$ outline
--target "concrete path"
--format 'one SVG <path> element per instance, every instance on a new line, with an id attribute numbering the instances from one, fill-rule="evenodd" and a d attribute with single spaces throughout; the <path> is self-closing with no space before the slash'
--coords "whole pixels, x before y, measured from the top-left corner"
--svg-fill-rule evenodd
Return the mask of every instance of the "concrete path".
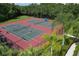
<path id="1" fill-rule="evenodd" d="M 78 57 L 79 55 L 79 50 L 77 55 Z"/>
<path id="2" fill-rule="evenodd" d="M 65 56 L 73 56 L 74 52 L 75 49 L 77 45 L 76 44 L 75 42 L 74 44 L 72 44 Z"/>

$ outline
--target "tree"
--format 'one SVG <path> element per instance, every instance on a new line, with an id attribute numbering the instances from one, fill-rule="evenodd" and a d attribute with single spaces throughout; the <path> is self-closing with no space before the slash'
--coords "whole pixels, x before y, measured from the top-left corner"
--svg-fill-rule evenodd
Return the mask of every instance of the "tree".
<path id="1" fill-rule="evenodd" d="M 51 56 L 54 55 L 59 55 L 56 53 L 60 52 L 61 48 L 61 44 L 62 40 L 58 39 L 55 33 L 54 32 L 51 36 L 47 35 L 45 35 L 45 39 L 49 41 L 50 43 L 49 47 L 50 45 L 50 52 Z M 60 41 L 60 43 L 57 42 Z M 58 46 L 59 48 L 60 49 L 57 48 Z"/>

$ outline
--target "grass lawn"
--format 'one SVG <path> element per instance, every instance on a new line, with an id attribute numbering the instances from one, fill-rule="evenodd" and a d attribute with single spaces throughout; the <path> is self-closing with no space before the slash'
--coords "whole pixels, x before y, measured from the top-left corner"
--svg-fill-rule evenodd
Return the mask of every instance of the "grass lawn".
<path id="1" fill-rule="evenodd" d="M 20 20 L 27 18 L 31 17 L 30 16 L 22 15 L 24 16 L 19 16 L 15 18 L 11 19 L 8 20 L 4 22 L 0 22 L 0 24 L 6 23 L 13 22 Z"/>

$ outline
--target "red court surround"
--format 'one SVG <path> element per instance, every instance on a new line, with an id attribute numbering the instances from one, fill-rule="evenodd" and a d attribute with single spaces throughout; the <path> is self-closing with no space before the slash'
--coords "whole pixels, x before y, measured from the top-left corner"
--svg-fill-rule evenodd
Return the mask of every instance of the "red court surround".
<path id="1" fill-rule="evenodd" d="M 3 29 L 0 29 L 0 33 L 2 33 L 10 42 L 14 44 L 14 46 L 17 46 L 17 48 L 24 49 L 28 48 L 30 46 L 37 46 L 45 41 L 47 41 L 43 39 L 42 36 L 42 35 L 46 33 L 47 34 L 51 34 L 51 29 L 38 25 L 28 23 L 28 19 L 29 20 L 35 19 L 41 21 L 43 19 L 39 18 L 33 18 L 35 17 L 31 18 L 33 17 L 29 18 L 17 21 L 16 22 L 12 22 L 4 24 L 0 24 L 0 26 L 4 26 L 10 24 L 14 24 L 18 23 L 22 24 L 26 26 L 29 26 L 36 29 L 40 30 L 44 32 L 43 34 L 39 35 L 31 40 L 27 41 L 23 39 L 22 38 L 15 35 L 9 32 L 7 34 L 7 30 Z"/>

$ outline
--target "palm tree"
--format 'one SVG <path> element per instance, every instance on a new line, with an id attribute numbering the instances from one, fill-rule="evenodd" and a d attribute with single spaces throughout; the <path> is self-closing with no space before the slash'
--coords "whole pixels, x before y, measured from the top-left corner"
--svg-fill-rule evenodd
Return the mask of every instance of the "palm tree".
<path id="1" fill-rule="evenodd" d="M 50 35 L 45 35 L 45 38 L 44 39 L 48 40 L 50 43 L 50 53 L 52 57 L 53 53 L 53 51 L 52 53 L 53 49 L 54 48 L 52 48 L 56 42 L 57 39 L 56 34 L 51 35 L 49 36 Z"/>

